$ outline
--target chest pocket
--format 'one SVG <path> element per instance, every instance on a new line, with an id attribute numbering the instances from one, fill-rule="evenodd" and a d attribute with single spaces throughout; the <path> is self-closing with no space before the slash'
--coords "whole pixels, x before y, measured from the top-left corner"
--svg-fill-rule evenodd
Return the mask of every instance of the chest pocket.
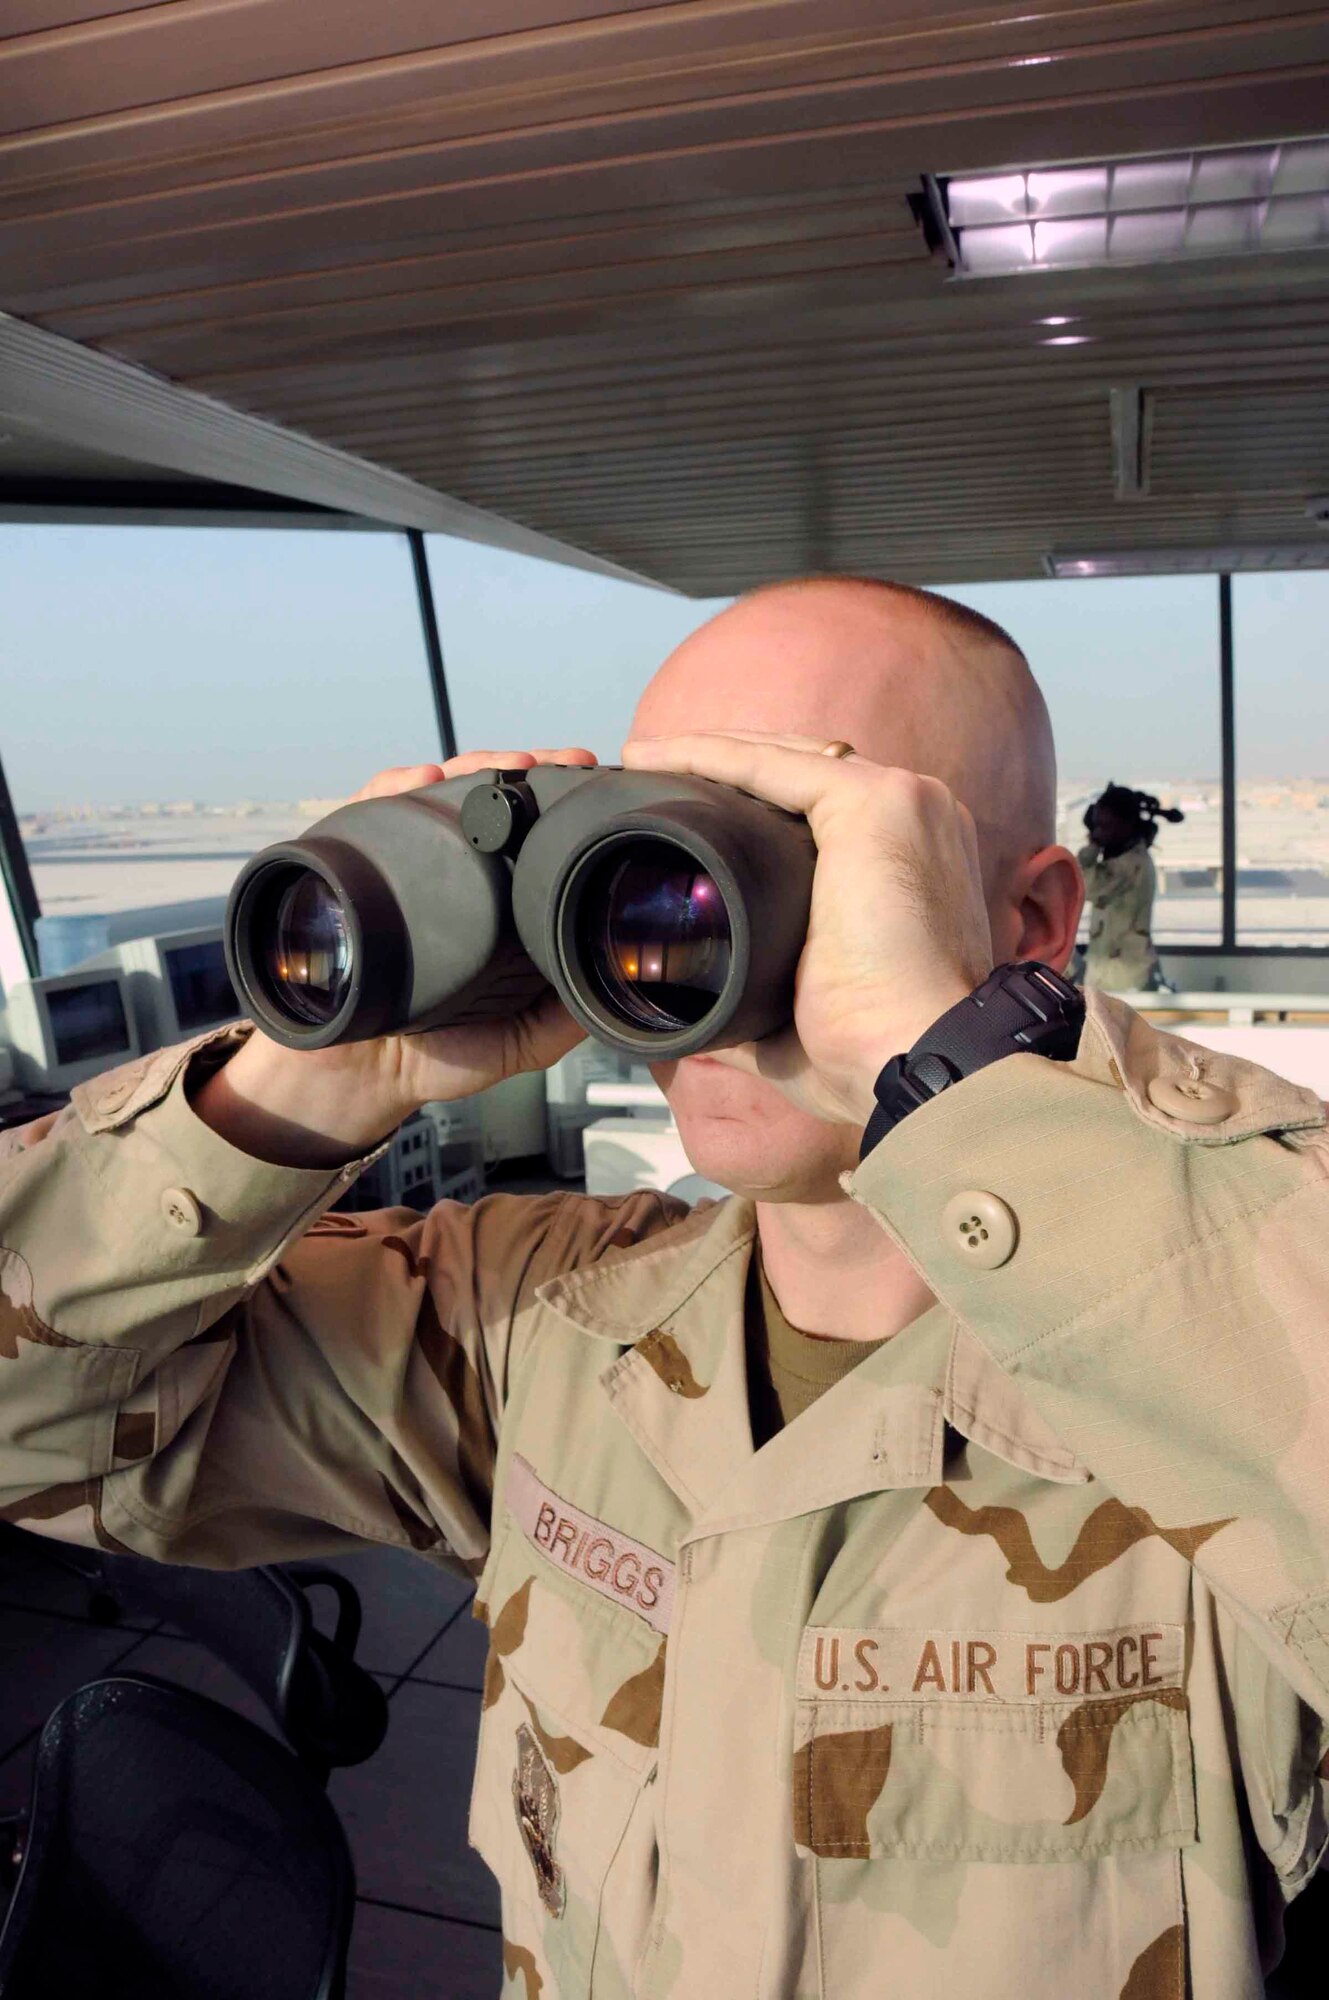
<path id="1" fill-rule="evenodd" d="M 814 1865 L 827 1993 L 859 1994 L 864 1951 L 884 1949 L 881 1912 L 908 1912 L 913 1919 L 889 1939 L 918 1994 L 970 1990 L 993 2000 L 1028 2000 L 1031 1962 L 1055 1966 L 1058 1993 L 1156 1993 L 1163 2000 L 1184 2000 L 1186 1947 L 1178 1849 L 1195 1838 L 1195 1815 L 1181 1626 L 1086 1635 L 806 1632 L 800 1654 L 792 1770 L 794 1844 Z"/>
<path id="2" fill-rule="evenodd" d="M 491 1631 L 469 1837 L 499 1880 L 504 1899 L 506 1932 L 513 1942 L 537 1949 L 567 2000 L 597 1992 L 637 1956 L 649 1924 L 654 1845 L 649 1789 L 655 1773 L 664 1685 L 665 1637 L 639 1611 L 614 1601 L 560 1562 L 535 1549 L 509 1514 L 483 1581 Z M 632 1582 L 633 1564 L 620 1563 L 619 1580 Z"/>
<path id="3" fill-rule="evenodd" d="M 904 1857 L 1017 1862 L 1089 1858 L 1122 1849 L 1178 1847 L 1195 1838 L 1194 1793 L 1186 1699 L 1182 1686 L 1183 1628 L 1162 1625 L 1095 1635 L 1035 1635 L 809 1631 L 800 1654 L 792 1781 L 794 1834 L 800 1850 L 826 1858 Z"/>

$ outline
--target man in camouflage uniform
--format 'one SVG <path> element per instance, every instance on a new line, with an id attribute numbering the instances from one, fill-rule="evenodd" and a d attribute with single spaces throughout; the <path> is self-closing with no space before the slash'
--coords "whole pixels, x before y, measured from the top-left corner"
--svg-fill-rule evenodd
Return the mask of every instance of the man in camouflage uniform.
<path id="1" fill-rule="evenodd" d="M 1091 907 L 1084 977 L 1085 986 L 1111 992 L 1155 991 L 1165 984 L 1151 934 L 1157 879 L 1150 848 L 1157 831 L 1157 814 L 1177 822 L 1184 817 L 1178 809 L 1162 810 L 1155 798 L 1114 783 L 1089 807 L 1084 819 L 1091 838 L 1077 856 L 1084 877 L 1087 901 Z"/>
<path id="2" fill-rule="evenodd" d="M 1141 844 L 1109 857 L 1092 845 L 1085 845 L 1078 857 L 1085 880 L 1087 897 L 1092 906 L 1086 958 L 1085 985 L 1105 991 L 1138 992 L 1154 989 L 1159 979 L 1159 962 L 1150 931 L 1156 891 L 1156 873 L 1151 855 Z"/>
<path id="3" fill-rule="evenodd" d="M 95 1079 L 0 1164 L 0 1471 L 8 1516 L 52 1535 L 218 1567 L 389 1543 L 471 1571 L 491 1637 L 470 1835 L 502 1883 L 508 2000 L 938 2000 L 956 1993 L 996 2000 L 1257 2000 L 1281 1919 L 1329 1839 L 1329 1353 L 1325 1350 L 1329 1153 L 1321 1104 L 1260 1069 L 1193 1050 L 1095 994 L 1075 1061 L 999 1060 L 912 1113 L 857 1165 L 878 1070 L 1001 962 L 1069 957 L 1081 898 L 1073 859 L 1049 842 L 1054 799 L 1046 715 L 1018 652 L 951 606 L 870 585 L 815 583 L 757 594 L 687 641 L 647 692 L 627 762 L 701 772 L 808 814 L 820 855 L 793 1030 L 770 1044 L 662 1071 L 697 1168 L 742 1192 L 692 1215 L 655 1194 L 608 1202 L 561 1195 L 361 1216 L 324 1213 L 408 1108 L 553 1059 L 576 1035 L 552 1003 L 523 1024 L 300 1055 L 229 1032 Z M 379 781 L 388 790 L 439 775 L 429 766 Z"/>

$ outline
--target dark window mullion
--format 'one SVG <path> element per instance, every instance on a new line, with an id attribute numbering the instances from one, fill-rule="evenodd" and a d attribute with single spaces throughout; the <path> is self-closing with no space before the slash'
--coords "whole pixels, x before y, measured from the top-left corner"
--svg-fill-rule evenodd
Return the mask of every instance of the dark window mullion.
<path id="1" fill-rule="evenodd" d="M 415 581 L 427 662 L 444 760 L 457 756 L 457 742 L 450 704 L 424 536 L 419 529 L 407 529 L 406 533 Z"/>
<path id="2" fill-rule="evenodd" d="M 1235 951 L 1237 940 L 1237 803 L 1235 725 L 1235 697 L 1232 610 L 1232 578 L 1226 572 L 1218 577 L 1219 605 L 1219 644 L 1222 812 L 1222 946 Z"/>
<path id="3" fill-rule="evenodd" d="M 35 925 L 41 910 L 24 844 L 19 829 L 2 763 L 0 766 L 0 878 L 11 908 L 30 977 L 35 979 L 40 974 Z"/>

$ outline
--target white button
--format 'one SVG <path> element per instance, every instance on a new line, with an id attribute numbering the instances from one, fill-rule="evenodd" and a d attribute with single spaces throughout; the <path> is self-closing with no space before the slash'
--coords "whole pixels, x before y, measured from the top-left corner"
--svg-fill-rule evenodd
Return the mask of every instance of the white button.
<path id="1" fill-rule="evenodd" d="M 1153 1106 L 1177 1121 L 1202 1126 L 1218 1124 L 1230 1117 L 1237 1108 L 1237 1101 L 1232 1093 L 1213 1084 L 1187 1077 L 1177 1078 L 1157 1077 L 1147 1085 L 1147 1096 Z"/>
<path id="2" fill-rule="evenodd" d="M 189 1190 L 180 1188 L 169 1188 L 162 1193 L 160 1204 L 162 1215 L 170 1227 L 182 1234 L 194 1236 L 200 1234 L 203 1226 L 202 1211 L 196 1198 Z"/>
<path id="3" fill-rule="evenodd" d="M 996 1270 L 1009 1260 L 1016 1247 L 1018 1228 L 1014 1214 L 1004 1202 L 990 1192 L 965 1189 L 947 1203 L 942 1215 L 943 1241 L 960 1262 L 985 1270 Z"/>

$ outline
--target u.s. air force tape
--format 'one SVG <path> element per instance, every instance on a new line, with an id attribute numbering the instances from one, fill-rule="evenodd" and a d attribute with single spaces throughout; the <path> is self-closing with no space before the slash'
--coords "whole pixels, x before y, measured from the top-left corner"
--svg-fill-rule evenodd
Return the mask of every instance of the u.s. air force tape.
<path id="1" fill-rule="evenodd" d="M 611 1601 L 643 1618 L 653 1629 L 663 1635 L 669 1630 L 674 1598 L 676 1572 L 674 1563 L 616 1528 L 577 1509 L 544 1484 L 525 1458 L 513 1455 L 505 1493 L 509 1510 L 531 1546 L 555 1567 L 576 1578 Z"/>
<path id="2" fill-rule="evenodd" d="M 1092 1632 L 1021 1632 L 983 1628 L 964 1630 L 808 1627 L 802 1636 L 797 1671 L 797 1696 L 821 1702 L 888 1699 L 915 1702 L 963 1700 L 1011 1703 L 1057 1703 L 1140 1693 L 1181 1686 L 1184 1651 L 1183 1627 L 1159 1622 Z"/>

